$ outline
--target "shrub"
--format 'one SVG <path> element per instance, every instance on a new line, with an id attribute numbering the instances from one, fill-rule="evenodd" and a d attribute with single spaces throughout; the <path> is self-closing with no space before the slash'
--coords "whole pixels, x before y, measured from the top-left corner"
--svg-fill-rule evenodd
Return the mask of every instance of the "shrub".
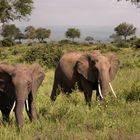
<path id="1" fill-rule="evenodd" d="M 123 48 L 128 48 L 132 45 L 130 43 L 125 41 L 120 41 L 122 42 L 115 44 L 118 46 L 116 47 Z"/>
<path id="2" fill-rule="evenodd" d="M 6 38 L 1 41 L 2 42 L 2 46 L 5 47 L 10 47 L 14 45 L 15 45 L 15 43 L 12 39 L 8 38 Z"/>
<path id="3" fill-rule="evenodd" d="M 7 55 L 9 54 L 4 53 L 6 52 L 2 50 L 4 49 L 0 49 L 0 59 L 2 59 L 2 60 L 7 58 Z"/>
<path id="4" fill-rule="evenodd" d="M 139 81 L 135 81 L 132 85 L 130 91 L 124 91 L 125 93 L 124 92 L 126 101 L 132 101 L 130 102 L 135 101 L 136 101 L 140 100 L 140 82 Z"/>
<path id="5" fill-rule="evenodd" d="M 68 44 L 72 43 L 70 40 L 66 39 L 62 40 L 60 40 L 59 43 L 62 44 Z"/>
<path id="6" fill-rule="evenodd" d="M 97 48 L 95 49 L 98 49 L 102 51 L 103 52 L 114 51 L 115 52 L 119 50 L 117 47 L 109 43 L 99 43 L 98 45 L 97 43 Z"/>
<path id="7" fill-rule="evenodd" d="M 137 48 L 140 48 L 140 39 L 137 39 L 134 45 L 136 49 Z"/>
<path id="8" fill-rule="evenodd" d="M 46 67 L 51 68 L 56 66 L 59 60 L 61 55 L 62 55 L 62 49 L 60 47 L 48 45 L 46 46 L 36 46 L 36 47 L 34 46 L 28 49 L 24 55 L 23 58 L 23 60 L 27 62 L 27 63 L 31 63 L 36 61 L 40 63 L 41 64 L 45 65 Z"/>

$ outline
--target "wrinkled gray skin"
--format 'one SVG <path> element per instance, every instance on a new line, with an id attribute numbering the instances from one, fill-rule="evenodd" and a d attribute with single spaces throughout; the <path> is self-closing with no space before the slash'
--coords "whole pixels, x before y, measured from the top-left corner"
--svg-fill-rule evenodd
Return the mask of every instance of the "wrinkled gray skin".
<path id="1" fill-rule="evenodd" d="M 62 91 L 65 93 L 71 93 L 76 83 L 77 83 L 80 90 L 84 91 L 84 95 L 85 97 L 86 103 L 90 105 L 92 96 L 92 90 L 96 90 L 96 92 L 97 98 L 102 99 L 99 95 L 98 86 L 98 82 L 100 83 L 101 87 L 101 91 L 104 97 L 106 96 L 106 92 L 108 88 L 109 84 L 114 78 L 118 70 L 119 65 L 119 61 L 115 55 L 111 53 L 106 54 L 104 55 L 102 54 L 97 50 L 94 51 L 89 53 L 73 52 L 65 53 L 61 58 L 57 67 L 55 71 L 55 75 L 53 89 L 51 95 L 51 100 L 55 101 L 56 98 L 58 94 L 58 88 L 61 87 Z"/>
<path id="2" fill-rule="evenodd" d="M 38 64 L 34 64 L 30 66 L 24 64 L 20 64 L 12 65 L 6 64 L 2 63 L 4 64 L 0 64 L 0 108 L 4 120 L 8 120 L 9 118 L 9 114 L 15 101 L 16 101 L 16 105 L 14 110 L 17 123 L 20 128 L 23 124 L 23 110 L 26 98 L 27 99 L 28 99 L 29 110 L 27 110 L 27 106 L 26 105 L 26 110 L 29 118 L 31 121 L 35 120 L 37 117 L 36 110 L 34 104 L 34 97 L 36 96 L 37 92 L 37 91 L 43 80 L 45 76 L 45 75 L 40 65 Z"/>

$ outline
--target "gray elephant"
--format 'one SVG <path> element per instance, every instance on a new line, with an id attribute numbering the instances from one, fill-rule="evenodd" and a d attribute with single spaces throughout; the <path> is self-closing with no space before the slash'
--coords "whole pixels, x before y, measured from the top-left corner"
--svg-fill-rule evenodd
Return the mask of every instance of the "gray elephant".
<path id="1" fill-rule="evenodd" d="M 0 108 L 4 120 L 8 120 L 9 118 L 10 111 L 12 110 L 14 109 L 17 125 L 20 127 L 23 125 L 23 111 L 24 105 L 25 103 L 26 111 L 30 120 L 31 121 L 35 120 L 37 117 L 36 110 L 34 104 L 34 99 L 37 93 L 37 91 L 43 80 L 45 76 L 43 70 L 39 64 L 34 64 L 30 66 L 24 64 L 20 64 L 12 65 L 3 63 L 1 64 L 0 65 Z M 14 104 L 15 106 L 15 110 L 14 108 Z"/>
<path id="2" fill-rule="evenodd" d="M 97 50 L 96 50 L 92 52 L 72 52 L 66 53 L 62 56 L 56 69 L 55 72 L 54 82 L 52 91 L 51 96 L 51 100 L 55 101 L 56 98 L 58 94 L 58 88 L 61 87 L 62 91 L 65 93 L 71 93 L 73 88 L 74 88 L 76 83 L 78 84 L 79 89 L 83 91 L 85 97 L 86 103 L 90 105 L 92 96 L 92 90 L 96 90 L 96 92 L 97 98 L 102 99 L 106 96 L 106 92 L 109 86 L 109 84 L 111 88 L 115 96 L 116 96 L 110 82 L 113 80 L 118 70 L 119 66 L 119 61 L 117 57 L 114 54 L 110 53 L 104 55 L 102 54 Z"/>

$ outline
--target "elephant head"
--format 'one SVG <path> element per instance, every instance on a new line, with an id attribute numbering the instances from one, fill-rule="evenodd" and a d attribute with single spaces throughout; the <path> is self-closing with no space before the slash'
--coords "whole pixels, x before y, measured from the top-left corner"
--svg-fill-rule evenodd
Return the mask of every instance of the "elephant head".
<path id="1" fill-rule="evenodd" d="M 81 56 L 77 64 L 77 69 L 78 73 L 79 73 L 86 79 L 91 82 L 96 83 L 98 82 L 99 84 L 98 89 L 101 97 L 105 96 L 107 89 L 109 85 L 110 85 L 112 89 L 112 87 L 110 83 L 114 78 L 118 70 L 119 65 L 119 61 L 115 55 L 111 53 L 105 54 L 107 55 L 103 55 L 98 51 L 94 51 L 90 53 L 87 53 Z"/>
<path id="2" fill-rule="evenodd" d="M 0 64 L 0 71 L 1 75 L 5 74 L 9 76 L 10 81 L 7 82 L 10 82 L 8 83 L 13 85 L 14 89 L 9 96 L 13 96 L 14 93 L 15 95 L 16 106 L 15 109 L 15 114 L 18 125 L 21 126 L 23 125 L 23 114 L 22 114 L 25 101 L 28 99 L 28 103 L 30 103 L 28 108 L 31 116 L 33 115 L 32 112 L 33 104 L 32 106 L 33 99 L 36 94 L 37 90 L 42 82 L 44 78 L 44 73 L 42 69 L 39 64 L 34 64 L 31 66 L 30 67 L 26 65 L 22 64 L 13 65 L 5 64 Z M 31 99 L 29 101 L 29 94 Z M 5 83 L 6 86 L 5 87 L 9 84 Z M 9 94 L 9 92 L 6 93 Z"/>

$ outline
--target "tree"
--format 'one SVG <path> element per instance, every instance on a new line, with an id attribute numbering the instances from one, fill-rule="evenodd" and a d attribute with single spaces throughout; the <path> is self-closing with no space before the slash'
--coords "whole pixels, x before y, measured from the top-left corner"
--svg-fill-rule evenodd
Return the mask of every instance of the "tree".
<path id="1" fill-rule="evenodd" d="M 30 40 L 32 40 L 36 38 L 36 29 L 32 26 L 27 26 L 25 29 L 25 37 L 29 39 Z"/>
<path id="2" fill-rule="evenodd" d="M 85 39 L 85 42 L 86 40 L 89 44 L 92 43 L 93 43 L 94 39 L 93 37 L 89 36 L 88 35 Z"/>
<path id="3" fill-rule="evenodd" d="M 19 40 L 19 43 L 23 42 L 21 40 L 25 39 L 25 35 L 21 32 L 20 32 L 15 36 L 16 37 L 14 38 Z"/>
<path id="4" fill-rule="evenodd" d="M 140 3 L 140 0 L 126 0 L 124 1 L 129 1 L 134 4 L 136 4 L 136 5 Z M 123 1 L 121 0 L 116 0 L 119 1 Z"/>
<path id="5" fill-rule="evenodd" d="M 113 43 L 120 43 L 122 41 L 122 37 L 117 34 L 116 35 L 115 33 L 111 35 L 110 38 L 113 39 Z"/>
<path id="6" fill-rule="evenodd" d="M 50 37 L 51 31 L 50 29 L 40 28 L 39 27 L 36 31 L 36 38 L 40 41 L 38 42 L 43 42 L 44 40 L 45 39 Z"/>
<path id="7" fill-rule="evenodd" d="M 80 33 L 79 29 L 71 28 L 70 28 L 65 32 L 65 36 L 68 38 L 71 38 L 74 43 L 74 39 L 76 38 L 79 38 L 80 37 Z"/>
<path id="8" fill-rule="evenodd" d="M 4 23 L 10 21 L 22 19 L 25 17 L 26 17 L 31 14 L 31 12 L 33 8 L 33 0 L 0 0 L 0 23 Z"/>
<path id="9" fill-rule="evenodd" d="M 132 24 L 128 24 L 124 22 L 124 23 L 119 24 L 116 28 L 115 26 L 114 32 L 115 31 L 117 35 L 122 36 L 123 36 L 125 41 L 126 41 L 127 37 L 135 34 L 136 30 L 136 29 Z"/>
<path id="10" fill-rule="evenodd" d="M 15 26 L 15 24 L 8 25 L 7 23 L 7 25 L 3 25 L 2 27 L 2 31 L 1 35 L 5 38 L 15 39 L 15 38 L 17 35 L 18 33 L 19 35 L 20 29 Z"/>

